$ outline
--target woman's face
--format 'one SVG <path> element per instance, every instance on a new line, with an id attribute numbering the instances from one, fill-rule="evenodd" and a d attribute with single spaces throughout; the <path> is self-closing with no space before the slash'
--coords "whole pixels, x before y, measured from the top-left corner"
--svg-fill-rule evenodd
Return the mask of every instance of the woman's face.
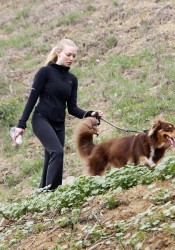
<path id="1" fill-rule="evenodd" d="M 67 66 L 65 67 L 70 67 L 72 64 L 76 56 L 77 52 L 77 48 L 75 47 L 66 45 L 63 50 L 59 51 L 57 51 L 58 55 L 58 58 L 56 63 L 60 65 Z"/>

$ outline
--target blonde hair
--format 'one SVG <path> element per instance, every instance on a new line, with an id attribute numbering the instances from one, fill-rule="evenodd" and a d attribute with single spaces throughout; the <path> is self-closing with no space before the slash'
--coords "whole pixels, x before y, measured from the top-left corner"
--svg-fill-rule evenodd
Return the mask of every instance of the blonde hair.
<path id="1" fill-rule="evenodd" d="M 48 56 L 46 61 L 46 65 L 50 62 L 52 62 L 50 61 L 56 62 L 58 58 L 56 51 L 58 50 L 61 51 L 63 50 L 65 46 L 70 46 L 78 48 L 77 47 L 76 45 L 72 40 L 68 39 L 63 39 L 61 40 L 60 40 L 56 46 L 52 49 Z"/>

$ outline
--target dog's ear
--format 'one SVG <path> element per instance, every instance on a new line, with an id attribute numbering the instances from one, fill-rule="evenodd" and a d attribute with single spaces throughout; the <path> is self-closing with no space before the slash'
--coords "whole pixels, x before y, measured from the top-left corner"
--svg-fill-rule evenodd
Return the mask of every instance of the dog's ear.
<path id="1" fill-rule="evenodd" d="M 152 126 L 152 128 L 156 128 L 160 126 L 161 124 L 161 120 L 155 120 Z"/>
<path id="2" fill-rule="evenodd" d="M 154 133 L 158 130 L 160 129 L 161 124 L 161 120 L 155 120 L 150 130 L 149 131 L 148 135 L 150 136 L 154 134 L 152 133 Z"/>

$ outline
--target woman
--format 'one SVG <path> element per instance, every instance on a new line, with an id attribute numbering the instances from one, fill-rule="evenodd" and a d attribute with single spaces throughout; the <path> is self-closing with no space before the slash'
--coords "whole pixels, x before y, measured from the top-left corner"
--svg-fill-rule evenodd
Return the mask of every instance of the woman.
<path id="1" fill-rule="evenodd" d="M 35 76 L 29 97 L 23 112 L 22 116 L 19 121 L 15 133 L 14 139 L 23 134 L 26 127 L 26 123 L 38 99 L 40 99 L 34 110 L 32 118 L 32 126 L 35 134 L 41 142 L 45 149 L 45 153 L 44 164 L 41 181 L 39 187 L 44 189 L 53 190 L 62 184 L 63 160 L 64 152 L 63 152 L 65 133 L 65 111 L 67 106 L 69 114 L 81 119 L 81 118 L 85 117 L 98 115 L 100 117 L 103 115 L 101 111 L 96 112 L 91 110 L 87 112 L 81 109 L 77 105 L 77 94 L 78 84 L 77 79 L 73 74 L 69 72 L 70 67 L 72 64 L 77 53 L 77 47 L 74 42 L 68 39 L 62 39 L 57 46 L 53 48 L 48 57 L 46 66 L 41 67 Z"/>

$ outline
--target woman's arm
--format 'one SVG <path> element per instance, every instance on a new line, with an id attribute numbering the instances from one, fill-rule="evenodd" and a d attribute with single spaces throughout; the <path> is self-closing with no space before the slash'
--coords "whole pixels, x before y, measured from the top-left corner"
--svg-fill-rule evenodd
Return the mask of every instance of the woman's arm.
<path id="1" fill-rule="evenodd" d="M 21 117 L 19 120 L 17 127 L 23 129 L 27 128 L 26 127 L 26 123 L 35 105 L 42 90 L 47 79 L 46 74 L 46 67 L 42 67 L 36 74 L 34 78 L 34 80 L 32 86 L 31 91 L 29 95 L 28 99 Z"/>
<path id="2" fill-rule="evenodd" d="M 87 111 L 85 111 L 81 109 L 77 106 L 77 99 L 78 83 L 77 79 L 74 75 L 73 83 L 72 92 L 70 97 L 67 103 L 67 106 L 69 114 L 70 114 L 77 117 L 81 119 L 83 118 L 86 112 Z"/>
<path id="3" fill-rule="evenodd" d="M 85 111 L 81 109 L 77 106 L 77 99 L 78 83 L 76 76 L 75 78 L 74 85 L 72 91 L 71 97 L 69 99 L 67 107 L 68 105 L 68 112 L 72 115 L 77 117 L 81 119 L 82 118 L 88 117 L 91 116 L 96 116 L 96 112 L 98 112 L 98 116 L 101 117 L 103 116 L 103 112 L 99 111 L 101 110 L 95 111 L 93 110 L 89 111 Z"/>

